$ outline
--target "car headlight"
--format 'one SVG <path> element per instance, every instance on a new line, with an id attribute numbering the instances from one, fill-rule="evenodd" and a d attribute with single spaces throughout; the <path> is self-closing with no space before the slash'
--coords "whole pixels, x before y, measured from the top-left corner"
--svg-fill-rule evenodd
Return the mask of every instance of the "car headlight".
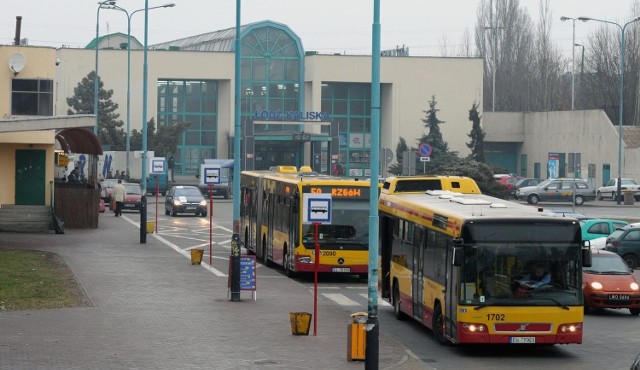
<path id="1" fill-rule="evenodd" d="M 593 282 L 590 284 L 593 289 L 597 290 L 601 290 L 603 287 L 601 283 L 597 282 Z"/>
<path id="2" fill-rule="evenodd" d="M 175 200 L 174 198 L 173 203 L 173 205 L 176 206 L 181 206 L 182 204 L 179 200 Z"/>
<path id="3" fill-rule="evenodd" d="M 200 206 L 205 206 L 207 205 L 206 200 L 201 200 L 199 203 Z"/>
<path id="4" fill-rule="evenodd" d="M 639 283 L 634 282 L 633 281 L 630 285 L 631 290 L 639 290 L 640 288 L 638 284 Z"/>

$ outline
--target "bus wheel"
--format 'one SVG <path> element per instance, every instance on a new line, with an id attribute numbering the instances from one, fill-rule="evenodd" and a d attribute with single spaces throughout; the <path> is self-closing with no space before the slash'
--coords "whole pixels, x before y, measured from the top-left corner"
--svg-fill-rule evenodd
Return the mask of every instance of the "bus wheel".
<path id="1" fill-rule="evenodd" d="M 449 342 L 444 335 L 444 319 L 441 308 L 440 304 L 436 304 L 434 310 L 434 314 L 432 320 L 432 329 L 435 339 L 441 344 L 446 344 Z"/>
<path id="2" fill-rule="evenodd" d="M 393 293 L 393 301 L 394 315 L 396 319 L 400 320 L 404 320 L 406 316 L 405 315 L 401 310 L 400 307 L 400 299 L 399 290 L 397 284 L 394 284 Z"/>

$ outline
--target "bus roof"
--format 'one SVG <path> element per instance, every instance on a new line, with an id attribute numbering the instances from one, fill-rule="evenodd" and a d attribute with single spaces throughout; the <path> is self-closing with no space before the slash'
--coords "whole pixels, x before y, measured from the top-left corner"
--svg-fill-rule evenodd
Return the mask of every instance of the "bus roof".
<path id="1" fill-rule="evenodd" d="M 400 193 L 414 193 L 418 194 L 423 193 L 428 190 L 448 190 L 460 193 L 471 194 L 480 194 L 481 192 L 477 184 L 472 178 L 459 176 L 421 175 L 423 176 L 410 176 L 390 177 L 386 178 L 382 190 L 383 193 L 391 194 Z"/>
<path id="2" fill-rule="evenodd" d="M 463 194 L 446 191 L 428 191 L 422 194 L 380 194 L 379 209 L 384 212 L 404 218 L 411 219 L 420 224 L 424 224 L 433 220 L 435 215 L 456 219 L 458 226 L 468 221 L 508 219 L 537 219 L 542 220 L 559 219 L 548 214 L 541 208 L 508 201 L 502 199 L 480 194 Z M 565 221 L 578 221 L 566 217 Z"/>

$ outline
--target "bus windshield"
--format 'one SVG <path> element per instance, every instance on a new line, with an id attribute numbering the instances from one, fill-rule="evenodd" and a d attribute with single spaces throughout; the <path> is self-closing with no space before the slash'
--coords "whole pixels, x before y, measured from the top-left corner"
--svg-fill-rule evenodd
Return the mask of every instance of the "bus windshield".
<path id="1" fill-rule="evenodd" d="M 336 246 L 341 246 L 345 249 L 356 250 L 366 250 L 368 247 L 368 240 L 369 236 L 368 223 L 369 215 L 368 202 L 364 200 L 336 199 L 332 201 L 331 225 L 319 225 L 318 240 L 319 244 L 324 248 Z M 303 236 L 303 242 L 306 248 L 313 248 L 315 240 L 315 233 L 314 224 L 309 225 L 305 225 L 305 232 Z"/>
<path id="2" fill-rule="evenodd" d="M 581 300 L 581 272 L 578 255 L 566 251 L 575 251 L 569 244 L 555 243 L 495 243 L 490 243 L 464 246 L 464 262 L 461 273 L 460 303 L 466 305 L 509 305 L 572 306 L 579 305 Z"/>

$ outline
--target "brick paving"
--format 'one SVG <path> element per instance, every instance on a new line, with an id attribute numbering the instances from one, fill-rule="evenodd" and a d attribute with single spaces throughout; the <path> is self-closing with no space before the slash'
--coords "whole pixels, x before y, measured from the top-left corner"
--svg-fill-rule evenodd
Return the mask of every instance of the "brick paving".
<path id="1" fill-rule="evenodd" d="M 201 266 L 192 266 L 190 261 L 149 234 L 146 244 L 139 244 L 139 229 L 123 218 L 101 213 L 98 230 L 66 230 L 64 235 L 0 233 L 0 249 L 33 249 L 50 251 L 60 255 L 71 269 L 90 303 L 86 306 L 47 310 L 0 312 L 0 369 L 313 369 L 364 369 L 364 362 L 348 362 L 346 358 L 347 324 L 349 319 L 341 308 L 328 301 L 319 301 L 318 336 L 292 336 L 288 312 L 309 311 L 310 294 L 306 287 L 292 279 L 275 276 L 270 277 L 269 284 L 262 284 L 258 273 L 258 301 L 252 301 L 250 292 L 241 292 L 241 302 L 231 302 L 227 296 L 227 278 L 216 276 Z M 423 363 L 409 355 L 400 344 L 381 333 L 379 369 L 427 369 Z M 214 261 L 214 267 L 227 273 L 224 263 Z"/>

